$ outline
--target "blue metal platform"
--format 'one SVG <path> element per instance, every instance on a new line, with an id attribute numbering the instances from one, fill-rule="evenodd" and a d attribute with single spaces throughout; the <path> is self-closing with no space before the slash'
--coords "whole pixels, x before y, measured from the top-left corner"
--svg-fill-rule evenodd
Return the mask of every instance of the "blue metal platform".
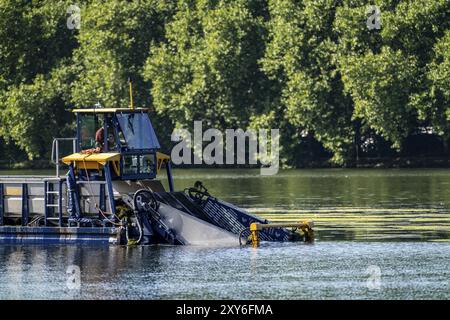
<path id="1" fill-rule="evenodd" d="M 112 227 L 35 227 L 13 226 L 0 226 L 0 244 L 98 244 L 102 245 L 115 244 L 119 244 L 120 229 Z"/>

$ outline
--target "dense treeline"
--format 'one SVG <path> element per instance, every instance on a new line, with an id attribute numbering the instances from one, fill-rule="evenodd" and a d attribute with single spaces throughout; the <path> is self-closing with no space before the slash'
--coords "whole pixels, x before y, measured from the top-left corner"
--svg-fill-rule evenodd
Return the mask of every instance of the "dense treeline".
<path id="1" fill-rule="evenodd" d="M 73 135 L 73 118 L 67 110 L 74 107 L 87 107 L 99 103 L 106 107 L 128 106 L 127 79 L 132 78 L 135 88 L 135 105 L 154 109 L 153 117 L 162 142 L 168 147 L 170 133 L 174 127 L 192 128 L 194 120 L 204 120 L 204 127 L 227 128 L 281 128 L 281 160 L 288 166 L 327 156 L 336 164 L 348 164 L 365 157 L 391 157 L 404 154 L 413 155 L 420 153 L 418 141 L 422 141 L 429 154 L 447 155 L 450 131 L 450 0 L 373 0 L 381 12 L 381 28 L 368 28 L 368 18 L 377 12 L 368 10 L 367 0 L 191 0 L 79 1 L 81 21 L 80 28 L 71 29 L 66 26 L 71 14 L 66 11 L 73 1 L 56 1 L 0 0 L 0 160 L 48 158 L 52 137 Z"/>

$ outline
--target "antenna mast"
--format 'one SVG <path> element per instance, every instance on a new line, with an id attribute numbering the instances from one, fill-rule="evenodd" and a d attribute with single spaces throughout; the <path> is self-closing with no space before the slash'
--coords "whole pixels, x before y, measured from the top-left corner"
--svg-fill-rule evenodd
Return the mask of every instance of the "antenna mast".
<path id="1" fill-rule="evenodd" d="M 132 83 L 130 77 L 128 80 L 129 84 L 129 88 L 130 102 L 130 108 L 133 109 L 134 109 L 133 100 L 132 87 Z"/>

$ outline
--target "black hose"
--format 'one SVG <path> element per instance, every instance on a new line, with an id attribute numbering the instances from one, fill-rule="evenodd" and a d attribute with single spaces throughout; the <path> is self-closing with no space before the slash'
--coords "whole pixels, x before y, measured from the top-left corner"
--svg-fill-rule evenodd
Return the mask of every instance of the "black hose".
<path id="1" fill-rule="evenodd" d="M 156 211 L 159 209 L 159 204 L 156 199 L 154 195 L 151 191 L 144 189 L 140 189 L 134 193 L 133 198 L 134 214 L 136 218 L 137 225 L 139 233 L 139 237 L 136 243 L 139 244 L 143 237 L 143 227 L 142 223 L 140 219 L 140 214 L 147 213 L 152 209 Z M 141 198 L 144 194 L 147 199 L 138 203 L 138 197 L 140 194 Z M 126 234 L 127 242 L 129 242 L 129 231 L 127 226 L 126 230 Z"/>
<path id="2" fill-rule="evenodd" d="M 139 218 L 136 214 L 136 219 L 139 233 L 139 237 L 138 240 L 131 240 L 136 241 L 136 244 L 140 244 L 141 241 L 143 237 L 143 227 L 141 225 L 141 221 L 140 223 Z M 126 235 L 127 245 L 130 241 L 129 234 L 129 230 L 128 226 L 125 227 Z"/>

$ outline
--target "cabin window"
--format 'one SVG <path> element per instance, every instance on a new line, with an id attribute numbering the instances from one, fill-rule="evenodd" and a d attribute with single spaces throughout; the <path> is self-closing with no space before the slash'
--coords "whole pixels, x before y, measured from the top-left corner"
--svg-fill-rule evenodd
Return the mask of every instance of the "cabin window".
<path id="1" fill-rule="evenodd" d="M 82 150 L 86 149 L 95 148 L 96 143 L 95 139 L 95 135 L 98 128 L 98 120 L 96 114 L 79 114 L 80 128 L 80 145 Z"/>
<path id="2" fill-rule="evenodd" d="M 146 174 L 154 173 L 156 170 L 155 158 L 155 154 L 148 154 L 150 155 L 145 155 L 141 156 L 140 168 L 140 172 Z"/>
<path id="3" fill-rule="evenodd" d="M 118 120 L 121 132 L 125 143 L 121 145 L 123 145 L 129 149 L 155 149 L 160 148 L 159 143 L 148 116 L 146 113 L 123 113 L 116 116 Z"/>
<path id="4" fill-rule="evenodd" d="M 143 174 L 156 174 L 156 158 L 155 154 L 146 154 L 142 155 L 123 155 L 123 174 L 126 175 L 134 175 L 132 176 Z"/>
<path id="5" fill-rule="evenodd" d="M 126 175 L 135 175 L 139 174 L 138 165 L 139 156 L 137 155 L 126 155 L 128 156 L 124 156 L 123 167 L 123 174 Z"/>

